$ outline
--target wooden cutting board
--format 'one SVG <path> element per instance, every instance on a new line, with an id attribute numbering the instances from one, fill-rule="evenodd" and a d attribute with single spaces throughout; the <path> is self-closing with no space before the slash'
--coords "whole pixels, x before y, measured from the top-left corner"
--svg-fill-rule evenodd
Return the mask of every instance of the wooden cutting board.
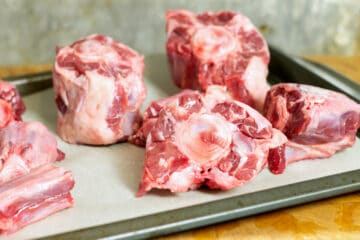
<path id="1" fill-rule="evenodd" d="M 203 228 L 197 229 L 160 238 L 156 240 L 180 240 L 230 239 L 259 239 L 263 240 L 274 239 L 353 239 L 360 239 L 360 193 L 355 193 L 347 195 L 320 201 L 255 216 L 245 218 Z M 310 59 L 326 64 L 354 80 L 360 83 L 360 56 L 352 57 L 322 56 L 311 56 Z M 0 67 L 0 78 L 48 70 L 52 69 L 50 64 L 43 65 L 35 65 Z"/>

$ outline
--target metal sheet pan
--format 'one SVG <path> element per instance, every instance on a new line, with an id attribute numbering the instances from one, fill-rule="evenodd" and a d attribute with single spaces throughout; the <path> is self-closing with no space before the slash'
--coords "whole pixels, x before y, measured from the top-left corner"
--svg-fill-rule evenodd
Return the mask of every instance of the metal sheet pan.
<path id="1" fill-rule="evenodd" d="M 97 238 L 116 239 L 139 239 L 153 237 L 186 230 L 266 212 L 282 208 L 306 203 L 317 200 L 340 195 L 360 190 L 360 170 L 357 170 L 302 182 L 230 198 L 155 214 L 85 229 L 53 236 L 45 239 L 57 240 L 58 239 L 93 239 Z M 273 84 L 280 82 L 294 82 L 315 85 L 342 92 L 358 102 L 360 101 L 360 86 L 342 75 L 325 66 L 298 58 L 288 56 L 277 49 L 271 47 L 271 62 L 270 67 L 269 82 Z"/>
<path id="2" fill-rule="evenodd" d="M 240 218 L 305 203 L 360 190 L 360 170 L 345 173 L 281 187 L 239 196 L 231 198 L 198 205 L 127 220 L 80 230 L 76 231 L 43 238 L 51 240 L 70 239 L 141 239 L 159 236 L 205 226 L 226 221 Z"/>
<path id="3" fill-rule="evenodd" d="M 283 186 L 225 198 L 167 211 L 159 212 L 109 223 L 51 236 L 47 236 L 42 239 L 96 239 L 100 238 L 113 239 L 138 239 L 158 236 L 199 227 L 265 212 L 342 194 L 360 190 L 360 169 L 339 174 L 319 178 Z M 317 85 L 341 91 L 359 101 L 360 91 L 359 86 L 337 73 L 323 66 L 307 62 L 300 59 L 287 56 L 275 49 L 271 49 L 272 59 L 270 66 L 269 82 L 273 83 L 289 81 Z M 29 94 L 38 89 L 42 89 L 50 86 L 51 73 L 45 73 L 31 76 L 9 79 L 19 86 L 22 94 Z M 157 72 L 148 72 L 148 77 L 156 78 L 157 74 L 163 74 L 164 69 L 159 67 Z M 150 59 L 156 66 L 159 62 L 164 63 L 165 55 Z M 165 89 L 170 95 L 174 89 Z M 72 159 L 64 161 L 68 164 Z M 158 62 L 152 60 L 161 58 Z M 34 85 L 29 88 L 29 83 Z"/>

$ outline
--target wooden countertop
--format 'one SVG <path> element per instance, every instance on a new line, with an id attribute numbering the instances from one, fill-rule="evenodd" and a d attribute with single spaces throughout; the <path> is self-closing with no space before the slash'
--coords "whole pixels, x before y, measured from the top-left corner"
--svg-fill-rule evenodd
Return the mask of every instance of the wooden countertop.
<path id="1" fill-rule="evenodd" d="M 360 192 L 343 196 L 315 202 L 303 205 L 245 218 L 189 231 L 159 238 L 157 240 L 201 240 L 230 239 L 259 239 L 263 240 L 274 239 L 353 239 L 360 239 Z M 322 56 L 314 56 L 309 58 L 325 64 L 348 76 L 350 78 L 360 83 L 360 56 L 352 57 Z M 43 65 L 0 67 L 0 77 L 4 77 L 40 71 L 49 70 L 51 65 Z"/>

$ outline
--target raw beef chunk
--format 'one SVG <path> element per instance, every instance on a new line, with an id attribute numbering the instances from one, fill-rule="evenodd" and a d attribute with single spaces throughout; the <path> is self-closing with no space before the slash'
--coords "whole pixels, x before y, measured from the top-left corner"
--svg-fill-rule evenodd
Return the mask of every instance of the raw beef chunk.
<path id="1" fill-rule="evenodd" d="M 0 80 L 0 128 L 2 128 L 9 124 L 12 120 L 21 121 L 21 116 L 25 111 L 25 106 L 18 92 L 15 87 L 11 84 L 7 82 Z"/>
<path id="2" fill-rule="evenodd" d="M 128 141 L 134 144 L 139 146 L 144 147 L 146 143 L 146 138 L 153 126 L 156 122 L 160 111 L 166 104 L 172 101 L 192 93 L 194 92 L 191 90 L 183 90 L 183 91 L 179 93 L 169 97 L 151 102 L 144 112 L 142 118 L 142 122 L 141 126 L 135 134 L 129 137 Z"/>
<path id="3" fill-rule="evenodd" d="M 269 150 L 281 145 L 287 141 L 286 137 L 280 131 L 273 129 L 270 123 L 255 110 L 247 105 L 232 99 L 222 87 L 213 86 L 208 88 L 206 94 L 201 94 L 196 91 L 187 91 L 167 99 L 158 112 L 152 127 L 147 136 L 146 149 L 146 156 L 143 175 L 138 194 L 140 197 L 152 188 L 167 189 L 173 192 L 181 192 L 197 188 L 201 185 L 206 185 L 211 188 L 230 189 L 248 182 L 258 174 L 266 164 Z"/>
<path id="4" fill-rule="evenodd" d="M 167 42 L 166 46 L 168 59 L 171 69 L 172 77 L 176 85 L 181 88 L 200 89 L 204 90 L 211 85 L 219 85 L 226 86 L 226 88 L 236 99 L 261 110 L 268 87 L 266 81 L 266 77 L 268 72 L 269 52 L 267 45 L 264 39 L 249 19 L 242 15 L 230 11 L 208 12 L 197 15 L 188 11 L 182 10 L 173 10 L 166 13 L 166 24 Z"/>
<path id="5" fill-rule="evenodd" d="M 338 151 L 352 146 L 356 139 L 356 133 L 360 125 L 360 105 L 356 103 L 342 94 L 312 86 L 296 84 L 279 84 L 272 87 L 267 94 L 264 109 L 265 115 L 270 121 L 274 127 L 286 134 L 290 141 L 279 148 L 271 150 L 269 161 L 269 166 L 272 172 L 277 173 L 282 173 L 288 163 L 306 159 L 321 158 L 325 158 L 329 157 Z"/>
<path id="6" fill-rule="evenodd" d="M 74 185 L 74 181 L 71 172 L 67 171 L 52 164 L 46 164 L 33 170 L 28 174 L 7 183 L 0 185 L 0 234 L 7 234 L 12 233 L 22 228 L 27 225 L 44 218 L 56 212 L 69 207 L 73 206 L 73 200 L 70 191 Z"/>
<path id="7" fill-rule="evenodd" d="M 79 143 L 99 145 L 112 143 L 125 140 L 132 134 L 139 121 L 138 111 L 146 95 L 146 91 L 142 76 L 144 68 L 143 57 L 133 50 L 109 37 L 101 35 L 91 35 L 68 46 L 58 49 L 53 71 L 53 77 L 55 93 L 55 99 L 58 111 L 58 134 L 64 140 L 70 143 Z"/>
<path id="8" fill-rule="evenodd" d="M 45 164 L 53 162 L 57 160 L 62 160 L 64 157 L 64 153 L 57 149 L 57 142 L 54 136 L 49 132 L 45 126 L 37 122 L 19 122 L 15 121 L 10 123 L 7 127 L 0 129 L 0 185 L 13 179 L 29 173 L 33 169 Z"/>

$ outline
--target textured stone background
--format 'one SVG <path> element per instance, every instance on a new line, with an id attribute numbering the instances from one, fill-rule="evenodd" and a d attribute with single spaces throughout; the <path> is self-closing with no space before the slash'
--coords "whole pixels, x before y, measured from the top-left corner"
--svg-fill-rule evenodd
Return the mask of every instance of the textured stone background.
<path id="1" fill-rule="evenodd" d="M 164 51 L 165 36 L 164 31 L 164 16 L 166 9 L 179 8 L 184 8 L 199 12 L 207 10 L 229 9 L 242 12 L 249 17 L 263 32 L 269 42 L 282 48 L 291 54 L 338 54 L 349 55 L 359 53 L 360 23 L 360 1 L 356 0 L 229 0 L 120 0 L 80 0 L 76 1 L 66 0 L 0 0 L 0 65 L 4 65 L 36 63 L 49 63 L 54 58 L 54 46 L 68 44 L 81 37 L 93 33 L 100 33 L 107 34 L 145 54 L 159 53 Z"/>

